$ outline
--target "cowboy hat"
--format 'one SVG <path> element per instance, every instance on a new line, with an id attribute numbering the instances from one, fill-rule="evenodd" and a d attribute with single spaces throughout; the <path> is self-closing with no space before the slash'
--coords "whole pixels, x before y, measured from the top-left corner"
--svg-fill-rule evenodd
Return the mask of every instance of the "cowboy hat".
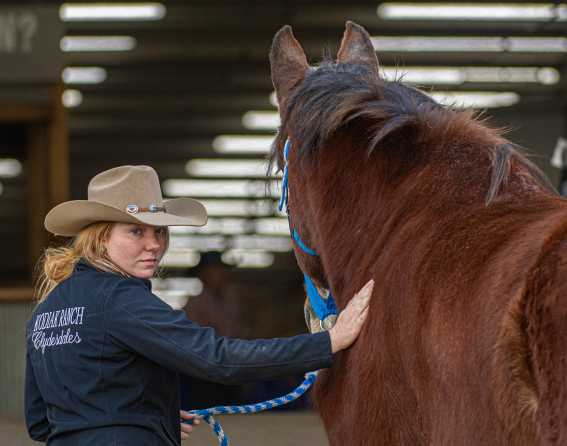
<path id="1" fill-rule="evenodd" d="M 148 166 L 122 166 L 104 171 L 93 177 L 88 186 L 88 199 L 68 201 L 55 206 L 47 215 L 44 224 L 47 230 L 57 235 L 68 236 L 74 236 L 89 224 L 102 221 L 132 223 L 139 223 L 156 226 L 203 226 L 207 221 L 207 213 L 205 207 L 199 202 L 190 198 L 183 198 L 163 200 L 158 176 L 154 169 Z"/>

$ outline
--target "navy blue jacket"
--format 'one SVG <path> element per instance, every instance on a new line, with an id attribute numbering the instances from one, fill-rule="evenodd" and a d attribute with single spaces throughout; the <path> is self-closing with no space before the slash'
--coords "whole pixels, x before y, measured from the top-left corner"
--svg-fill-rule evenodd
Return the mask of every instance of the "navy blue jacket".
<path id="1" fill-rule="evenodd" d="M 183 311 L 175 311 L 153 294 L 149 281 L 135 278 L 127 279 L 111 273 L 100 272 L 81 260 L 69 278 L 58 285 L 36 309 L 27 326 L 27 357 L 25 399 L 26 421 L 30 437 L 53 446 L 106 445 L 180 445 L 178 372 L 221 383 L 240 383 L 313 370 L 330 366 L 332 358 L 329 333 L 307 334 L 288 338 L 249 341 L 216 336 L 215 331 L 190 322 Z"/>

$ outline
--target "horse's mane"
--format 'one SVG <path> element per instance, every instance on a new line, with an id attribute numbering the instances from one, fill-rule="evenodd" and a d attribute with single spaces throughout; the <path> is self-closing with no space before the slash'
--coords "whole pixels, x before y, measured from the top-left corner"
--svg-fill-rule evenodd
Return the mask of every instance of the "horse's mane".
<path id="1" fill-rule="evenodd" d="M 557 193 L 544 174 L 524 155 L 519 147 L 502 137 L 503 130 L 488 127 L 477 115 L 470 111 L 460 111 L 441 105 L 417 89 L 405 85 L 401 82 L 378 79 L 364 66 L 324 60 L 317 69 L 312 69 L 288 99 L 282 118 L 282 125 L 272 147 L 271 164 L 277 159 L 278 147 L 282 146 L 289 134 L 293 134 L 293 150 L 301 160 L 315 155 L 339 129 L 363 120 L 365 124 L 364 129 L 367 142 L 366 150 L 368 155 L 392 142 L 404 132 L 411 133 L 411 144 L 406 137 L 404 145 L 416 151 L 423 147 L 432 147 L 444 145 L 448 148 L 456 143 L 474 142 L 489 153 L 491 161 L 491 181 L 486 197 L 486 205 L 492 201 L 509 176 L 512 158 L 516 160 L 527 169 L 546 190 Z"/>

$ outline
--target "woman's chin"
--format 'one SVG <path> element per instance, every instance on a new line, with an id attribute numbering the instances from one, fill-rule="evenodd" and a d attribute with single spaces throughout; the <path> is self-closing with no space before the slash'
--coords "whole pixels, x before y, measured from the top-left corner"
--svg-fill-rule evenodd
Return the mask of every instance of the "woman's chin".
<path id="1" fill-rule="evenodd" d="M 136 269 L 134 276 L 141 279 L 149 279 L 153 277 L 157 268 L 157 266 L 146 266 L 148 267 L 138 268 Z"/>

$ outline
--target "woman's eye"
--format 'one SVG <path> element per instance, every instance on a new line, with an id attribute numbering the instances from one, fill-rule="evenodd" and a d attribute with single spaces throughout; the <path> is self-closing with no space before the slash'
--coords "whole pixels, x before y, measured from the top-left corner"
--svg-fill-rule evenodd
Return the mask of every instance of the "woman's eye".
<path id="1" fill-rule="evenodd" d="M 130 231 L 130 232 L 135 235 L 141 235 L 142 232 L 141 229 L 137 228 L 135 228 Z"/>

